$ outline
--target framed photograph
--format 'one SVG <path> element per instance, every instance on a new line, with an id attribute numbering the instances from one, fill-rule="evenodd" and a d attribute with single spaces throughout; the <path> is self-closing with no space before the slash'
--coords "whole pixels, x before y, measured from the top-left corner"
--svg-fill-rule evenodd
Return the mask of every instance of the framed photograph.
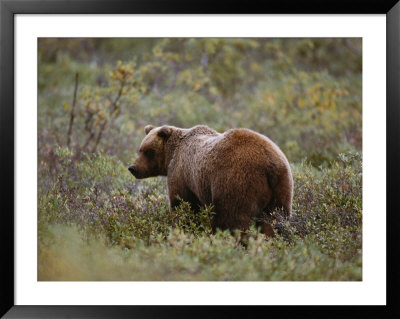
<path id="1" fill-rule="evenodd" d="M 152 1 L 1 1 L 1 74 L 0 115 L 3 194 L 2 237 L 4 243 L 1 315 L 6 318 L 95 317 L 103 318 L 201 316 L 256 312 L 309 315 L 311 305 L 315 310 L 350 316 L 374 312 L 379 317 L 389 317 L 399 313 L 395 298 L 394 244 L 399 240 L 395 234 L 394 179 L 398 178 L 399 92 L 400 5 L 395 1 L 351 1 L 343 7 L 331 1 L 315 5 L 313 1 L 260 4 L 233 5 L 229 8 L 213 3 L 190 4 L 174 1 L 167 3 Z"/>

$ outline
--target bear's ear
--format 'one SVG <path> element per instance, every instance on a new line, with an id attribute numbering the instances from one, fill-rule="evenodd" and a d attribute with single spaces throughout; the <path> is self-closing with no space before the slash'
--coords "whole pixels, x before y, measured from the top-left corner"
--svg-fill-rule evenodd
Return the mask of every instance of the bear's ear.
<path id="1" fill-rule="evenodd" d="M 159 136 L 165 139 L 168 139 L 172 133 L 172 128 L 167 126 L 163 126 L 159 129 L 158 133 L 158 137 Z"/>
<path id="2" fill-rule="evenodd" d="M 146 125 L 144 129 L 145 131 L 146 136 L 153 128 L 154 130 L 154 126 L 152 125 L 147 125 L 147 127 Z"/>

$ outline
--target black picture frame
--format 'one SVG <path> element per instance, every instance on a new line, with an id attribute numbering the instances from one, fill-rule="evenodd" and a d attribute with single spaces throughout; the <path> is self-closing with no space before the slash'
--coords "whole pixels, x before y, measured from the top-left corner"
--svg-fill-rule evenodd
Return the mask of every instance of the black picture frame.
<path id="1" fill-rule="evenodd" d="M 284 313 L 298 317 L 311 317 L 319 315 L 345 318 L 363 315 L 371 315 L 378 318 L 398 317 L 399 313 L 397 288 L 399 283 L 398 270 L 395 262 L 396 246 L 399 242 L 399 236 L 395 229 L 398 220 L 395 199 L 397 192 L 396 184 L 400 178 L 397 166 L 400 161 L 398 136 L 400 136 L 400 66 L 399 62 L 400 52 L 400 0 L 332 0 L 320 1 L 312 0 L 298 1 L 292 0 L 268 2 L 245 1 L 240 3 L 211 1 L 207 0 L 196 2 L 185 1 L 139 0 L 54 0 L 50 1 L 28 0 L 0 0 L 1 41 L 0 103 L 0 179 L 2 187 L 1 224 L 1 241 L 2 245 L 1 262 L 1 303 L 0 314 L 6 318 L 139 318 L 188 317 L 192 318 L 213 316 L 224 317 L 233 315 L 245 318 L 258 313 L 264 316 L 280 316 Z M 386 158 L 387 196 L 386 208 L 387 226 L 387 306 L 319 306 L 315 307 L 301 306 L 280 307 L 276 306 L 245 306 L 241 307 L 211 306 L 15 306 L 14 301 L 14 181 L 15 171 L 14 138 L 14 14 L 40 14 L 114 14 L 125 13 L 144 14 L 148 13 L 157 14 L 277 14 L 385 14 L 387 23 L 386 35 L 387 63 L 387 101 L 386 110 L 387 138 L 386 142 L 387 150 Z"/>

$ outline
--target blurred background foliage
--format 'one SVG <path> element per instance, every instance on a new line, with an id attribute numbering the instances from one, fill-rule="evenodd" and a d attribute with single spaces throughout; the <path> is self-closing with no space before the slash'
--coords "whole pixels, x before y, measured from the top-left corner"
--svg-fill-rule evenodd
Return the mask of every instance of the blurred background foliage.
<path id="1" fill-rule="evenodd" d="M 298 161 L 306 157 L 313 165 L 319 165 L 333 158 L 340 152 L 352 149 L 361 150 L 361 39 L 101 39 L 40 39 L 39 47 L 39 132 L 44 128 L 52 130 L 50 142 L 65 143 L 76 72 L 79 76 L 76 116 L 72 133 L 72 146 L 91 152 L 99 148 L 109 154 L 117 154 L 124 161 L 131 160 L 132 147 L 143 137 L 142 130 L 146 124 L 162 125 L 167 124 L 183 127 L 206 124 L 220 131 L 235 127 L 244 127 L 253 129 L 268 136 L 280 146 L 291 161 Z"/>
<path id="2" fill-rule="evenodd" d="M 120 38 L 40 38 L 38 44 L 38 118 L 39 276 L 40 280 L 89 280 L 182 280 L 361 280 L 362 100 L 362 44 L 359 38 L 286 38 L 278 39 L 246 38 L 164 38 L 139 39 Z M 209 226 L 213 208 L 207 208 L 196 217 L 184 203 L 175 217 L 168 212 L 165 178 L 135 181 L 126 168 L 134 160 L 147 124 L 160 125 L 168 124 L 186 128 L 203 123 L 221 132 L 231 128 L 246 127 L 266 135 L 279 145 L 291 163 L 295 181 L 294 214 L 289 223 L 278 218 L 274 228 L 278 235 L 277 239 L 266 242 L 255 228 L 247 251 L 225 233 L 210 235 Z M 95 237 L 97 243 L 67 247 L 59 244 L 69 237 L 83 236 L 87 243 Z M 111 255 L 127 262 L 123 266 L 108 259 Z M 158 259 L 161 265 L 149 265 L 149 258 Z M 182 243 L 191 247 L 177 255 Z M 165 256 L 167 252 L 176 256 L 175 263 Z M 236 270 L 232 269 L 232 257 L 238 260 Z M 96 263 L 88 257 L 89 253 L 99 258 Z M 254 248 L 256 258 L 247 257 Z M 76 271 L 65 270 L 65 262 Z M 194 261 L 193 257 L 200 254 L 203 259 Z M 77 270 L 83 263 L 89 268 Z M 141 272 L 132 274 L 132 267 Z M 90 266 L 99 270 L 91 273 Z M 214 266 L 207 267 L 211 259 Z"/>

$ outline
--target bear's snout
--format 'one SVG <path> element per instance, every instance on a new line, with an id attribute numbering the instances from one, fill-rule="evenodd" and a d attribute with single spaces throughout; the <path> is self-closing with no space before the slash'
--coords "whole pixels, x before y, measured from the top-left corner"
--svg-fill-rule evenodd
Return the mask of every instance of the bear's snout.
<path id="1" fill-rule="evenodd" d="M 133 165 L 128 168 L 128 169 L 131 173 L 133 175 L 136 177 L 137 173 L 138 172 L 136 167 Z"/>

